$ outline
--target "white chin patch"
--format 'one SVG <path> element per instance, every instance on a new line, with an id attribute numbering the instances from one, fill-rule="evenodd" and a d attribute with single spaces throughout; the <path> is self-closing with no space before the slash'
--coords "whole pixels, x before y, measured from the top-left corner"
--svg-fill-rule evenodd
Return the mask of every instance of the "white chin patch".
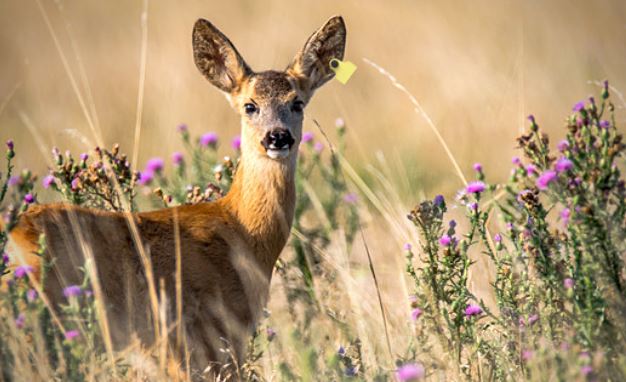
<path id="1" fill-rule="evenodd" d="M 266 151 L 268 156 L 272 159 L 279 159 L 286 158 L 289 154 L 289 148 L 277 149 L 271 149 L 271 148 Z"/>

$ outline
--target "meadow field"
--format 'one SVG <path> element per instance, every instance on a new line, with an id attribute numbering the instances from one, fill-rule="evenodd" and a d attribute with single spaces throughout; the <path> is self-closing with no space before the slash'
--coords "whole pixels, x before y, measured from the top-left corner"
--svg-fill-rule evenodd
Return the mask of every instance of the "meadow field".
<path id="1" fill-rule="evenodd" d="M 191 28 L 198 17 L 209 19 L 228 36 L 254 70 L 283 69 L 314 30 L 335 13 L 344 16 L 348 32 L 345 58 L 359 67 L 346 86 L 334 80 L 318 91 L 306 111 L 298 168 L 296 216 L 288 245 L 275 268 L 267 311 L 250 342 L 247 362 L 224 370 L 220 378 L 263 381 L 564 380 L 626 380 L 626 274 L 626 198 L 622 136 L 626 122 L 626 54 L 626 3 L 619 1 L 430 1 L 185 1 L 177 4 L 145 0 L 130 2 L 1 0 L 0 15 L 0 142 L 6 142 L 6 155 L 0 162 L 0 202 L 6 231 L 0 234 L 4 257 L 0 265 L 0 379 L 8 381 L 71 380 L 184 380 L 191 377 L 167 374 L 167 359 L 170 355 L 167 340 L 141 352 L 139 345 L 114 353 L 108 351 L 89 278 L 69 291 L 67 302 L 57 320 L 29 280 L 29 268 L 17 267 L 7 244 L 7 232 L 31 205 L 62 201 L 100 209 L 140 211 L 217 199 L 228 191 L 238 156 L 239 119 L 224 98 L 199 74 L 192 59 Z M 158 321 L 165 332 L 173 323 Z"/>

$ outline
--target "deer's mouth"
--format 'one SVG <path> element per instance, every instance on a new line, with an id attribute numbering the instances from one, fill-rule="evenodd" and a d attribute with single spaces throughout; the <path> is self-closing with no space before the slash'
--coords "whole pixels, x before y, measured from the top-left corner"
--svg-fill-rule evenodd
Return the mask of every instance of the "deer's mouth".
<path id="1" fill-rule="evenodd" d="M 284 158 L 288 156 L 291 148 L 295 142 L 295 141 L 291 134 L 288 130 L 284 130 L 275 130 L 268 132 L 261 142 L 266 151 L 267 155 L 272 159 L 280 159 Z"/>

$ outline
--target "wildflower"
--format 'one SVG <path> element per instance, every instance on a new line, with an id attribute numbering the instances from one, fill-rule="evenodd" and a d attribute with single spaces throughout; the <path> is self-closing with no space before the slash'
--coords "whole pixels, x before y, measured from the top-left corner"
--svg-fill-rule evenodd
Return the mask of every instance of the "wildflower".
<path id="1" fill-rule="evenodd" d="M 569 142 L 566 140 L 561 140 L 557 145 L 557 147 L 558 151 L 563 152 L 569 148 Z"/>
<path id="2" fill-rule="evenodd" d="M 37 299 L 38 295 L 37 291 L 34 289 L 29 289 L 26 294 L 27 298 L 28 301 L 32 303 L 33 302 Z"/>
<path id="3" fill-rule="evenodd" d="M 449 226 L 452 230 L 453 229 L 455 228 L 457 224 L 455 220 L 453 219 L 449 221 Z"/>
<path id="4" fill-rule="evenodd" d="M 77 285 L 71 285 L 65 288 L 64 287 L 63 293 L 66 298 L 77 297 L 81 295 L 82 293 L 82 289 Z"/>
<path id="5" fill-rule="evenodd" d="M 346 353 L 345 348 L 342 346 L 340 346 L 337 352 L 337 353 L 340 357 L 344 357 Z"/>
<path id="6" fill-rule="evenodd" d="M 147 185 L 153 181 L 154 177 L 154 173 L 149 171 L 144 171 L 140 173 L 138 181 L 137 181 L 139 185 Z"/>
<path id="7" fill-rule="evenodd" d="M 345 121 L 341 118 L 337 118 L 335 121 L 335 127 L 338 129 L 345 128 Z"/>
<path id="8" fill-rule="evenodd" d="M 530 124 L 534 124 L 536 123 L 534 115 L 532 115 L 532 114 L 527 117 L 527 119 L 532 123 Z"/>
<path id="9" fill-rule="evenodd" d="M 539 320 L 539 318 L 538 314 L 534 314 L 528 317 L 528 323 L 529 325 L 533 325 L 535 322 Z"/>
<path id="10" fill-rule="evenodd" d="M 564 225 L 566 226 L 568 225 L 571 214 L 570 209 L 568 208 L 566 208 L 562 210 L 560 214 L 561 220 L 562 220 Z"/>
<path id="11" fill-rule="evenodd" d="M 533 174 L 536 174 L 537 172 L 536 166 L 535 166 L 532 164 L 528 164 L 525 169 L 526 169 L 527 176 L 529 176 Z"/>
<path id="12" fill-rule="evenodd" d="M 572 169 L 573 167 L 573 162 L 565 157 L 561 157 L 557 162 L 555 165 L 555 168 L 558 173 L 566 172 Z"/>
<path id="13" fill-rule="evenodd" d="M 537 187 L 541 190 L 543 190 L 547 189 L 550 183 L 554 181 L 557 177 L 556 171 L 548 170 L 539 176 L 539 177 L 536 182 Z"/>
<path id="14" fill-rule="evenodd" d="M 526 350 L 522 351 L 522 360 L 527 361 L 529 361 L 533 356 L 533 352 L 530 350 Z"/>
<path id="15" fill-rule="evenodd" d="M 502 239 L 502 238 L 501 234 L 498 233 L 494 235 L 494 241 L 497 243 L 501 243 Z"/>
<path id="16" fill-rule="evenodd" d="M 422 365 L 413 363 L 409 363 L 401 366 L 396 370 L 396 378 L 401 382 L 405 382 L 414 381 L 423 378 L 425 375 L 425 370 Z"/>
<path id="17" fill-rule="evenodd" d="M 14 144 L 13 140 L 10 140 L 10 139 L 6 141 L 6 145 L 9 151 L 13 151 L 14 149 Z"/>
<path id="18" fill-rule="evenodd" d="M 28 274 L 32 273 L 33 271 L 33 267 L 29 265 L 24 265 L 22 266 L 18 266 L 14 271 L 14 278 L 19 279 L 23 278 Z"/>
<path id="19" fill-rule="evenodd" d="M 467 193 L 480 193 L 484 191 L 485 189 L 485 185 L 483 182 L 479 181 L 473 181 L 468 184 L 466 188 Z"/>
<path id="20" fill-rule="evenodd" d="M 80 332 L 77 330 L 70 330 L 66 332 L 65 332 L 64 336 L 67 341 L 71 341 L 80 336 Z"/>
<path id="21" fill-rule="evenodd" d="M 238 136 L 235 136 L 231 142 L 231 147 L 236 150 L 240 150 L 241 148 L 241 138 L 238 134 Z"/>
<path id="22" fill-rule="evenodd" d="M 310 132 L 306 132 L 304 133 L 303 133 L 301 141 L 304 143 L 308 143 L 313 141 L 314 137 L 314 134 Z"/>
<path id="23" fill-rule="evenodd" d="M 184 159 L 184 157 L 182 153 L 178 152 L 174 152 L 171 157 L 172 163 L 176 166 L 177 166 L 181 165 Z"/>
<path id="24" fill-rule="evenodd" d="M 468 205 L 468 207 L 469 207 L 471 211 L 476 212 L 478 209 L 478 204 L 474 202 Z"/>
<path id="25" fill-rule="evenodd" d="M 266 329 L 266 333 L 268 341 L 272 341 L 276 335 L 276 331 L 273 329 L 269 327 Z"/>
<path id="26" fill-rule="evenodd" d="M 358 195 L 355 193 L 346 193 L 343 198 L 344 202 L 348 203 L 349 204 L 356 204 L 356 203 L 358 200 Z"/>
<path id="27" fill-rule="evenodd" d="M 520 158 L 516 156 L 512 158 L 512 164 L 516 165 L 520 165 L 521 163 L 521 162 Z"/>
<path id="28" fill-rule="evenodd" d="M 593 369 L 591 365 L 585 365 L 581 367 L 580 371 L 582 375 L 586 377 L 590 375 L 593 371 Z"/>
<path id="29" fill-rule="evenodd" d="M 8 265 L 10 260 L 8 254 L 5 252 L 3 252 L 2 257 L 2 263 L 6 266 Z"/>
<path id="30" fill-rule="evenodd" d="M 217 145 L 218 141 L 218 135 L 214 132 L 209 132 L 204 134 L 200 137 L 199 142 L 201 146 L 205 147 L 209 146 L 214 147 Z"/>
<path id="31" fill-rule="evenodd" d="M 465 314 L 467 318 L 474 316 L 480 315 L 483 311 L 482 311 L 481 307 L 475 304 L 470 304 L 466 307 L 465 312 Z"/>
<path id="32" fill-rule="evenodd" d="M 421 316 L 423 312 L 421 309 L 416 307 L 411 312 L 411 317 L 413 321 L 415 321 Z"/>
<path id="33" fill-rule="evenodd" d="M 474 171 L 478 172 L 479 173 L 483 172 L 482 171 L 482 165 L 479 163 L 474 163 L 473 166 Z"/>
<path id="34" fill-rule="evenodd" d="M 146 171 L 154 173 L 157 173 L 163 170 L 164 166 L 164 160 L 160 158 L 157 157 L 149 159 L 146 165 Z"/>
<path id="35" fill-rule="evenodd" d="M 17 185 L 21 183 L 21 177 L 17 176 L 11 176 L 8 180 L 7 182 L 8 186 L 13 186 Z"/>
<path id="36" fill-rule="evenodd" d="M 602 98 L 606 100 L 609 96 L 609 84 L 607 80 L 605 80 L 603 84 Z"/>
<path id="37" fill-rule="evenodd" d="M 409 243 L 405 243 L 407 244 L 404 244 L 403 249 L 406 251 L 411 251 L 412 247 L 413 246 Z"/>
<path id="38" fill-rule="evenodd" d="M 54 176 L 50 175 L 48 175 L 42 179 L 42 186 L 46 189 L 48 189 L 53 183 L 54 185 L 55 180 Z"/>
<path id="39" fill-rule="evenodd" d="M 574 287 L 575 283 L 573 279 L 571 278 L 565 278 L 563 282 L 564 287 L 567 289 L 571 289 Z"/>
<path id="40" fill-rule="evenodd" d="M 320 142 L 316 142 L 314 145 L 314 149 L 318 154 L 322 152 L 324 148 L 324 145 Z"/>
<path id="41" fill-rule="evenodd" d="M 77 190 L 79 189 L 81 185 L 80 179 L 77 175 L 71 182 L 71 189 L 73 190 Z"/>
<path id="42" fill-rule="evenodd" d="M 599 123 L 599 127 L 604 128 L 609 128 L 610 126 L 610 122 L 606 120 L 601 120 Z"/>
<path id="43" fill-rule="evenodd" d="M 21 312 L 15 320 L 15 324 L 18 329 L 22 329 L 24 327 L 25 323 L 25 315 L 22 313 Z"/>
<path id="44" fill-rule="evenodd" d="M 352 377 L 357 375 L 357 371 L 356 367 L 352 366 L 350 366 L 346 368 L 345 372 L 346 376 Z"/>
<path id="45" fill-rule="evenodd" d="M 188 126 L 186 124 L 182 123 L 177 126 L 177 130 L 178 132 L 183 134 L 188 132 Z"/>
<path id="46" fill-rule="evenodd" d="M 452 241 L 452 240 L 449 235 L 445 234 L 439 239 L 439 244 L 446 247 L 450 245 Z"/>
<path id="47" fill-rule="evenodd" d="M 436 195 L 433 201 L 434 204 L 439 207 L 443 205 L 445 201 L 443 195 Z"/>
<path id="48" fill-rule="evenodd" d="M 89 156 L 87 153 L 82 153 L 80 156 L 80 160 L 84 162 L 88 160 Z"/>
<path id="49" fill-rule="evenodd" d="M 583 110 L 584 110 L 585 106 L 583 101 L 579 101 L 581 102 L 578 102 L 574 105 L 572 110 L 575 112 L 579 112 Z"/>

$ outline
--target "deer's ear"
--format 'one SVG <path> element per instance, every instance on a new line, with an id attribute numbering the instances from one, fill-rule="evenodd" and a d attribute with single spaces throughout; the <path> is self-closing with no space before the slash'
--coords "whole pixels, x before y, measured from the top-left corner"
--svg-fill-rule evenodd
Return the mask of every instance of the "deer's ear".
<path id="1" fill-rule="evenodd" d="M 339 60 L 343 60 L 346 37 L 346 29 L 344 21 L 341 16 L 334 16 L 325 23 L 321 28 L 311 35 L 300 52 L 295 57 L 293 61 L 287 69 L 287 72 L 304 81 L 311 92 L 318 88 L 332 78 L 334 74 L 330 67 L 330 61 L 334 58 Z"/>
<path id="2" fill-rule="evenodd" d="M 200 19 L 196 21 L 193 30 L 193 48 L 195 64 L 201 73 L 215 86 L 224 92 L 231 93 L 237 89 L 245 78 L 253 72 L 250 69 L 236 49 L 227 37 L 208 21 L 204 19 Z"/>

